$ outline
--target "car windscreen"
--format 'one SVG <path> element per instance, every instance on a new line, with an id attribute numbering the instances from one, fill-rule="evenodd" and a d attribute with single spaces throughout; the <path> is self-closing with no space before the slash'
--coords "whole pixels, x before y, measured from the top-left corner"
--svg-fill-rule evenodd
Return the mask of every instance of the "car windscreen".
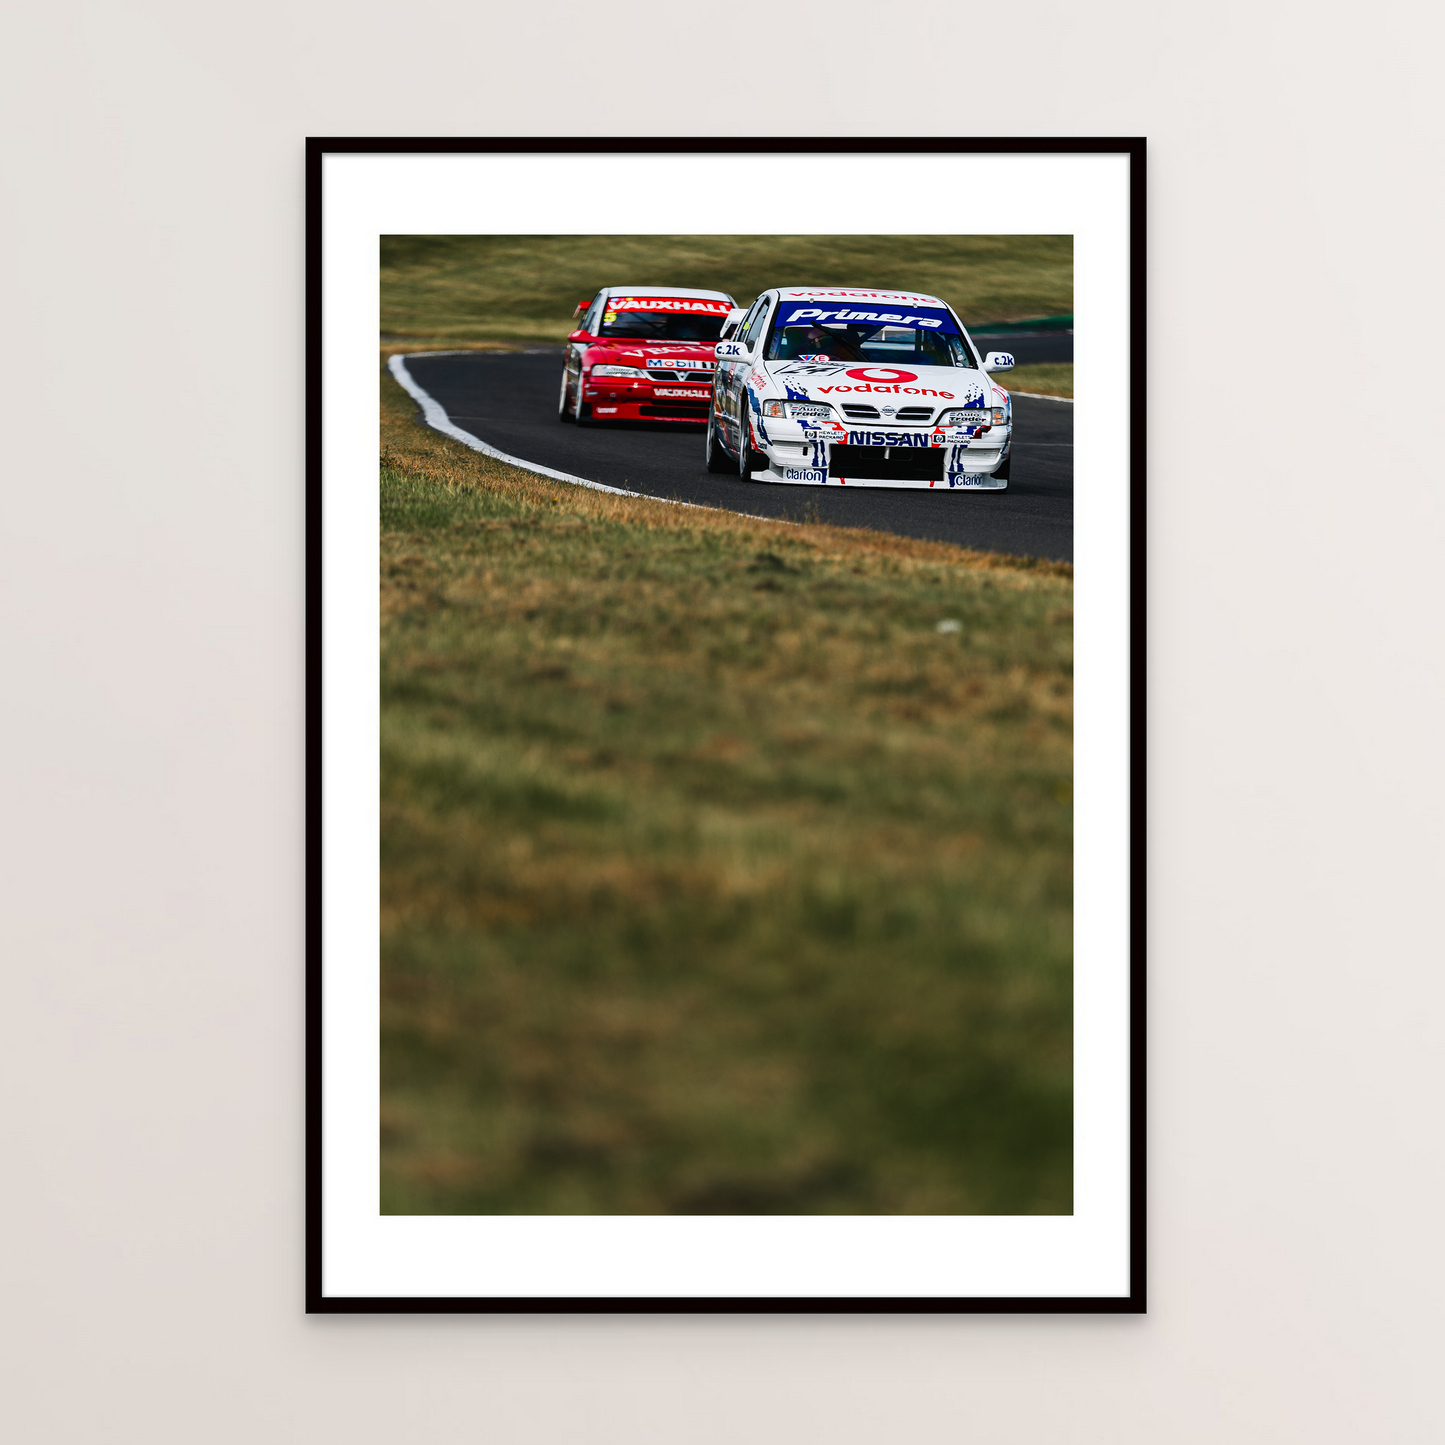
<path id="1" fill-rule="evenodd" d="M 977 363 L 950 312 L 924 307 L 885 309 L 885 305 L 833 304 L 811 301 L 780 304 L 764 355 L 770 360 L 817 360 L 895 362 L 924 365 L 974 368 Z"/>
<path id="2" fill-rule="evenodd" d="M 604 337 L 665 341 L 715 342 L 719 336 L 722 324 L 733 307 L 725 300 L 649 296 L 637 297 L 611 296 L 606 301 L 598 334 Z"/>

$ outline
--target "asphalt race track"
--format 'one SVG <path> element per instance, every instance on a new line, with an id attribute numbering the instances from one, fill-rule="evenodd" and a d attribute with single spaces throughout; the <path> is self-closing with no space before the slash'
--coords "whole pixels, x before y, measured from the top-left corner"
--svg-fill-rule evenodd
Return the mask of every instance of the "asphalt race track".
<path id="1" fill-rule="evenodd" d="M 557 422 L 556 409 L 561 373 L 561 348 L 534 351 L 407 357 L 406 366 L 414 380 L 444 408 L 455 425 L 510 455 L 586 479 L 656 496 L 770 517 L 815 519 L 838 525 L 867 527 L 984 550 L 1065 560 L 1073 556 L 1073 405 L 1065 402 L 1015 397 L 1015 438 L 1009 490 L 1003 493 L 763 484 L 709 474 L 703 465 L 703 429 L 700 425 L 625 423 L 586 428 Z"/>
<path id="2" fill-rule="evenodd" d="M 1032 332 L 999 330 L 992 332 L 969 332 L 982 353 L 996 350 L 1010 352 L 1018 366 L 1073 361 L 1073 332 Z M 1006 374 L 999 378 L 1006 384 L 1008 379 Z"/>

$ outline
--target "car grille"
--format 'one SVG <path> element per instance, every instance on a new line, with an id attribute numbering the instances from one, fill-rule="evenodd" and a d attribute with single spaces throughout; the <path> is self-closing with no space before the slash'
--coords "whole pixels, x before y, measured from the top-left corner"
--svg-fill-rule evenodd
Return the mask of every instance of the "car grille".
<path id="1" fill-rule="evenodd" d="M 900 422 L 927 422 L 932 416 L 932 407 L 902 407 L 896 414 L 888 419 Z M 842 409 L 845 416 L 854 420 L 866 420 L 875 421 L 880 419 L 879 409 L 871 406 L 855 405 L 844 405 Z"/>
<path id="2" fill-rule="evenodd" d="M 829 475 L 834 476 L 889 480 L 941 480 L 944 476 L 945 451 L 941 448 L 894 448 L 835 445 L 829 451 Z"/>
<path id="3" fill-rule="evenodd" d="M 680 403 L 661 403 L 654 405 L 641 405 L 638 410 L 641 415 L 661 418 L 668 417 L 705 419 L 710 408 L 706 402 L 696 405 Z"/>
<path id="4" fill-rule="evenodd" d="M 711 372 L 681 371 L 648 368 L 648 374 L 651 379 L 659 381 L 683 381 L 701 384 L 711 384 L 712 376 Z"/>

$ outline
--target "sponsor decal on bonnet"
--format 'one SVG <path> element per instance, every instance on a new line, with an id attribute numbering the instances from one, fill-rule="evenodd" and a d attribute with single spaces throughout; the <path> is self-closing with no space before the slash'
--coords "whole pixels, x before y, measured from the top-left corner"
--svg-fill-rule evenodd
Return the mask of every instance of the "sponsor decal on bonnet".
<path id="1" fill-rule="evenodd" d="M 913 395 L 931 396 L 949 400 L 956 399 L 955 393 L 931 388 L 922 388 L 892 384 L 877 384 L 865 382 L 853 385 L 841 385 L 819 386 L 815 389 L 821 394 L 849 392 L 862 392 Z"/>
<path id="2" fill-rule="evenodd" d="M 852 368 L 844 373 L 851 378 L 862 381 L 892 382 L 899 383 L 916 381 L 918 378 L 916 373 L 888 367 Z"/>
<path id="3" fill-rule="evenodd" d="M 804 363 L 800 360 L 788 363 L 771 363 L 775 373 L 781 375 L 817 376 L 826 375 L 835 375 L 843 370 L 844 363 L 829 360 L 821 362 Z"/>

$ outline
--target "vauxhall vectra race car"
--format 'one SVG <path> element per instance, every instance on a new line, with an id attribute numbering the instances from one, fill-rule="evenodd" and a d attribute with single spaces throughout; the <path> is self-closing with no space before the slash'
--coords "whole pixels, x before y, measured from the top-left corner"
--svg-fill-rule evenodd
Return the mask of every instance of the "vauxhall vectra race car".
<path id="1" fill-rule="evenodd" d="M 714 366 L 713 347 L 734 304 L 726 293 L 682 288 L 607 287 L 577 309 L 586 313 L 578 329 L 569 336 L 559 401 L 559 419 L 586 425 L 627 420 L 707 422 Z"/>
<path id="2" fill-rule="evenodd" d="M 1008 486 L 1012 420 L 1009 396 L 987 374 L 1013 368 L 1012 356 L 996 351 L 981 358 L 954 311 L 938 298 L 903 292 L 807 287 L 768 290 L 716 349 L 717 367 L 705 444 L 708 470 L 782 483 L 1003 490 Z"/>

